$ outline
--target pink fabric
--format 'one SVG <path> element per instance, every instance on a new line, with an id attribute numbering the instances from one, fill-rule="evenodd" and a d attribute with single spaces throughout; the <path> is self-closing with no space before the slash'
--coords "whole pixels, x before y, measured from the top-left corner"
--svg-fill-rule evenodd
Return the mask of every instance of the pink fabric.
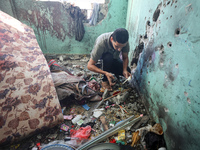
<path id="1" fill-rule="evenodd" d="M 96 81 L 93 79 L 92 80 L 88 82 L 88 86 L 95 91 L 99 91 L 100 89 L 100 84 Z"/>
<path id="2" fill-rule="evenodd" d="M 6 14 L 0 11 L 0 145 L 10 144 L 14 141 L 22 139 L 41 129 L 45 127 L 52 127 L 59 123 L 63 122 L 63 117 L 60 105 L 54 85 L 51 75 L 50 71 L 45 58 L 38 44 L 35 36 L 33 30 L 29 27 L 23 24 L 17 20 Z"/>

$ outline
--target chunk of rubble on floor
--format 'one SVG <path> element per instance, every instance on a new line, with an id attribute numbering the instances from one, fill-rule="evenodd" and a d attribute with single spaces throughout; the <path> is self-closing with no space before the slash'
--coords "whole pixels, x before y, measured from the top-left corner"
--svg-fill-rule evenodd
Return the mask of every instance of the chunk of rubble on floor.
<path id="1" fill-rule="evenodd" d="M 8 149 L 12 150 L 31 149 L 35 150 L 44 148 L 45 146 L 55 144 L 55 142 L 64 144 L 72 146 L 74 148 L 80 147 L 83 144 L 98 137 L 98 136 L 103 134 L 110 129 L 114 128 L 117 124 L 133 116 L 138 117 L 142 114 L 143 116 L 141 119 L 132 125 L 115 133 L 110 134 L 110 136 L 103 140 L 98 143 L 116 143 L 122 146 L 130 146 L 132 149 L 137 150 L 149 149 L 152 147 L 151 138 L 153 138 L 159 142 L 152 146 L 159 147 L 165 147 L 165 143 L 163 139 L 163 134 L 162 127 L 151 119 L 147 112 L 137 91 L 134 87 L 130 86 L 128 81 L 122 85 L 122 81 L 116 84 L 113 91 L 104 93 L 105 89 L 101 91 L 102 95 L 102 101 L 88 102 L 83 105 L 78 105 L 75 103 L 71 103 L 62 107 L 64 118 L 64 122 L 61 124 L 51 129 L 45 130 L 42 132 L 34 135 L 20 142 L 5 148 L 6 150 Z M 93 77 L 97 79 L 98 82 L 100 82 L 99 75 L 91 72 L 86 69 L 87 63 L 89 59 L 88 56 L 64 56 L 60 55 L 55 59 L 55 56 L 47 57 L 47 63 L 53 58 L 60 66 L 64 66 L 76 76 L 85 75 L 86 73 L 89 78 Z"/>

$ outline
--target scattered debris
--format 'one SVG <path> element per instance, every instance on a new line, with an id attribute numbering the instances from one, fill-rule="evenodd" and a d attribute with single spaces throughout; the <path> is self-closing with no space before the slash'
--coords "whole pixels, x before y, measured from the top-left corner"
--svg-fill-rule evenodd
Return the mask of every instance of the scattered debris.
<path id="1" fill-rule="evenodd" d="M 116 81 L 116 84 L 112 91 L 104 90 L 101 89 L 101 81 L 98 74 L 93 74 L 85 68 L 87 61 L 81 61 L 82 57 L 74 56 L 58 56 L 58 58 L 50 61 L 57 65 L 58 69 L 64 71 L 68 77 L 67 80 L 63 80 L 63 75 L 62 80 L 69 83 L 79 81 L 77 83 L 82 85 L 75 86 L 65 95 L 65 99 L 58 95 L 62 107 L 64 118 L 64 122 L 61 124 L 53 128 L 34 135 L 18 143 L 12 145 L 5 148 L 5 150 L 21 150 L 19 149 L 36 150 L 40 149 L 42 150 L 46 147 L 59 147 L 81 150 L 85 150 L 91 147 L 107 146 L 107 148 L 114 146 L 121 148 L 129 147 L 129 149 L 140 150 L 149 150 L 152 148 L 166 147 L 164 139 L 162 127 L 159 123 L 155 123 L 149 116 L 136 89 L 130 86 L 128 80 L 121 78 Z M 101 99 L 90 101 L 85 101 L 84 104 L 76 103 L 76 98 L 74 97 L 77 93 L 81 95 L 89 92 L 98 93 Z M 77 77 L 78 71 L 84 70 L 82 76 Z M 70 60 L 71 64 L 67 65 L 65 62 Z M 73 68 L 75 63 L 78 67 Z M 66 90 L 69 86 L 65 85 Z M 59 85 L 60 86 L 58 82 L 54 85 Z M 88 57 L 84 56 L 84 60 Z M 68 104 L 64 102 L 68 100 Z M 55 72 L 52 72 L 53 75 Z"/>

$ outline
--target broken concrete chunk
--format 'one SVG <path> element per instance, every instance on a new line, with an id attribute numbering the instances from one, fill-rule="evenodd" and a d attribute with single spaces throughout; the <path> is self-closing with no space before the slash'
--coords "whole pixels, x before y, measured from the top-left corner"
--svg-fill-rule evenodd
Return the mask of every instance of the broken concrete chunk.
<path id="1" fill-rule="evenodd" d="M 60 57 L 59 55 L 59 59 L 62 63 L 64 59 L 62 55 Z"/>

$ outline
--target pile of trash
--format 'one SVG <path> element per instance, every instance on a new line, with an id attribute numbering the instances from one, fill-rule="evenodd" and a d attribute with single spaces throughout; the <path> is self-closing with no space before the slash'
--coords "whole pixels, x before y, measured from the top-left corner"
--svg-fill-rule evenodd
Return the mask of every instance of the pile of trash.
<path id="1" fill-rule="evenodd" d="M 101 82 L 102 76 L 89 71 L 86 68 L 89 57 L 81 55 L 79 57 L 75 56 L 61 56 L 53 59 L 50 57 L 46 57 L 49 65 L 63 113 L 64 117 L 64 122 L 52 129 L 40 133 L 24 140 L 23 142 L 9 146 L 10 150 L 32 149 L 33 150 L 49 150 L 58 149 L 63 150 L 67 149 L 76 150 L 111 149 L 144 150 L 151 150 L 166 149 L 163 130 L 161 124 L 154 122 L 148 114 L 136 89 L 131 86 L 130 82 L 123 77 L 118 78 L 112 92 L 101 87 Z"/>

